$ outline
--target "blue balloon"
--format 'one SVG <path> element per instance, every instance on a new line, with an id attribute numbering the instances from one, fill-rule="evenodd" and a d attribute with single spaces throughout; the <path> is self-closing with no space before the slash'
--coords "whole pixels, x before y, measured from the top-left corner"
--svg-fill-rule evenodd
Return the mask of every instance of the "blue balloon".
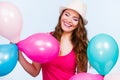
<path id="1" fill-rule="evenodd" d="M 91 67 L 92 65 L 94 69 L 95 68 L 97 72 L 101 74 L 101 75 L 105 75 L 109 73 L 116 63 L 118 59 L 119 53 L 119 49 L 117 43 L 113 37 L 107 34 L 102 33 L 100 34 L 99 34 L 95 36 L 90 40 L 88 44 L 87 51 L 88 59 L 91 65 Z"/>
<path id="2" fill-rule="evenodd" d="M 18 47 L 14 44 L 3 44 L 1 45 L 0 46 L 0 77 L 3 76 L 7 75 L 8 74 L 13 70 L 16 65 L 18 58 Z"/>

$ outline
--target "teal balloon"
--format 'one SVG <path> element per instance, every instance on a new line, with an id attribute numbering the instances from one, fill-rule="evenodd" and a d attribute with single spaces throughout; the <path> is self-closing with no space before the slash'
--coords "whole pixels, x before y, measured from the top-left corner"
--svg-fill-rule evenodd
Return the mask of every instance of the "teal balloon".
<path id="1" fill-rule="evenodd" d="M 118 59 L 119 54 L 119 50 L 118 45 L 114 38 L 111 36 L 107 34 L 102 33 L 100 34 L 99 34 L 95 36 L 90 40 L 88 44 L 87 51 L 88 60 L 93 68 L 95 68 L 96 71 L 102 75 L 105 75 L 109 73 L 116 63 Z"/>
<path id="2" fill-rule="evenodd" d="M 0 77 L 4 76 L 10 73 L 15 67 L 17 63 L 18 57 L 18 49 L 16 45 L 14 44 L 3 44 L 1 45 L 0 46 Z"/>

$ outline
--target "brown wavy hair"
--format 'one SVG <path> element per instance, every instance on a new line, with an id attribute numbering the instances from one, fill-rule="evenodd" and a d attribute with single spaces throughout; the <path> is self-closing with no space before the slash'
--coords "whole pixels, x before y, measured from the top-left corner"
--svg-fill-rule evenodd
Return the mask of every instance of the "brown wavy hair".
<path id="1" fill-rule="evenodd" d="M 83 20 L 79 14 L 80 17 L 77 27 L 73 32 L 71 37 L 71 41 L 73 45 L 74 50 L 76 54 L 76 58 L 77 70 L 79 72 L 86 72 L 87 70 L 87 62 L 88 64 L 87 51 L 86 53 L 87 49 L 88 42 L 87 33 L 87 32 L 84 26 L 84 24 Z M 63 31 L 61 28 L 61 25 L 60 20 L 62 15 L 65 10 L 64 10 L 59 17 L 59 20 L 57 26 L 55 27 L 55 31 L 53 32 L 53 36 L 59 41 L 60 41 Z"/>

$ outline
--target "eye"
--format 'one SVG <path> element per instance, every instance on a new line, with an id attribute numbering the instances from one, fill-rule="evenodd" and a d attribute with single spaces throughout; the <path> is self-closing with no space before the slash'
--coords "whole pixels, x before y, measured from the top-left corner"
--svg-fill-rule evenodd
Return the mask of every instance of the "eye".
<path id="1" fill-rule="evenodd" d="M 78 18 L 73 18 L 74 21 L 78 21 Z"/>
<path id="2" fill-rule="evenodd" d="M 70 15 L 68 13 L 64 13 L 66 14 L 64 15 L 68 17 Z"/>

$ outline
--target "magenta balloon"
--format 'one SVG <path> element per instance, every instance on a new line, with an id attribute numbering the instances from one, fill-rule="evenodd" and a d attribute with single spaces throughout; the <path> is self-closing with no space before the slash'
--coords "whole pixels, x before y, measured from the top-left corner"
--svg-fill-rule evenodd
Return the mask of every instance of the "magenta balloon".
<path id="1" fill-rule="evenodd" d="M 85 72 L 77 74 L 73 76 L 68 80 L 104 80 L 103 76 L 99 75 L 101 74 L 96 74 L 86 73 Z"/>
<path id="2" fill-rule="evenodd" d="M 22 51 L 32 60 L 40 63 L 44 63 L 49 61 L 53 59 L 57 56 L 59 55 L 59 51 L 60 47 L 59 48 L 59 43 L 51 34 L 45 33 L 37 33 L 35 34 L 34 34 L 23 40 L 17 43 L 17 45 L 19 49 L 20 50 Z"/>

